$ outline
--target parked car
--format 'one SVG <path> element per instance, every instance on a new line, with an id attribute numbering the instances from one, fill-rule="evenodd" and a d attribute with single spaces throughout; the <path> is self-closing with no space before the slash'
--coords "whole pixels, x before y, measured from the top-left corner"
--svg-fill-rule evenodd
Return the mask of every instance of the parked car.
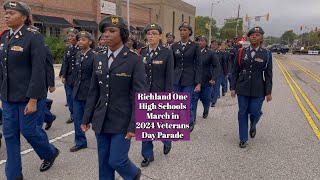
<path id="1" fill-rule="evenodd" d="M 284 54 L 288 53 L 289 49 L 288 47 L 277 44 L 272 45 L 267 46 L 267 49 L 271 50 L 270 51 L 270 52 L 274 52 L 278 54 L 282 54 L 280 53 Z"/>

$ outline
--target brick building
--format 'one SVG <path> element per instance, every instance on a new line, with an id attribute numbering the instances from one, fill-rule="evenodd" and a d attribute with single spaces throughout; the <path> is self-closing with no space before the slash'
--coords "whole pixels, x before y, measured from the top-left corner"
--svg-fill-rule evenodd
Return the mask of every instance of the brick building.
<path id="1" fill-rule="evenodd" d="M 20 0 L 30 6 L 32 10 L 33 18 L 33 22 L 35 26 L 39 28 L 39 30 L 43 35 L 47 36 L 51 36 L 59 37 L 64 35 L 66 28 L 70 27 L 74 27 L 79 30 L 86 30 L 92 33 L 96 38 L 98 35 L 98 24 L 101 20 L 107 14 L 115 14 L 115 0 L 44 0 Z M 147 24 L 151 22 L 151 9 L 149 8 L 134 4 L 130 4 L 130 24 L 132 29 L 141 30 Z M 126 18 L 127 10 L 126 0 L 122 4 L 122 16 Z M 2 18 L 0 21 L 0 29 L 4 29 L 5 27 L 4 19 Z M 0 17 L 4 17 L 4 11 L 1 6 L 0 13 Z M 5 0 L 0 0 L 0 4 L 2 5 Z M 105 8 L 106 4 L 111 7 Z"/>

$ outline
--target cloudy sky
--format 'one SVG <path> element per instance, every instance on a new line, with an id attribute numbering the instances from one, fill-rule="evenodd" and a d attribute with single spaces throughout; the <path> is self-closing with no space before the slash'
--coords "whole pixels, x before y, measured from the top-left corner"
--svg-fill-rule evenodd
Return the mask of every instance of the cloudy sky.
<path id="1" fill-rule="evenodd" d="M 245 17 L 246 13 L 250 17 L 266 15 L 268 13 L 270 13 L 270 19 L 268 22 L 265 18 L 261 18 L 260 22 L 255 22 L 254 19 L 251 22 L 251 26 L 258 25 L 262 27 L 265 31 L 267 36 L 270 35 L 279 37 L 284 31 L 289 30 L 294 30 L 294 32 L 298 34 L 308 31 L 307 28 L 300 32 L 300 25 L 307 26 L 311 29 L 316 27 L 320 28 L 320 0 L 219 0 L 221 1 L 213 6 L 213 18 L 217 19 L 217 23 L 219 27 L 223 25 L 225 19 L 232 17 L 236 17 L 237 13 L 238 3 L 241 6 L 240 11 L 240 17 Z M 183 0 L 193 5 L 197 8 L 196 13 L 197 16 L 210 16 L 211 12 L 211 4 L 220 1 L 218 0 Z"/>

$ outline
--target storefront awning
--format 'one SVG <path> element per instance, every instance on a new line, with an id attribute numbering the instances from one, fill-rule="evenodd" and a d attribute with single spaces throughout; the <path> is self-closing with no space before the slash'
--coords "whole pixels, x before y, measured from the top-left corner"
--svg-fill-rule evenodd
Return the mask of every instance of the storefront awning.
<path id="1" fill-rule="evenodd" d="M 72 27 L 73 25 L 71 24 L 65 19 L 61 17 L 46 16 L 33 14 L 34 21 L 38 20 L 41 24 L 42 22 L 44 26 L 54 27 L 58 27 L 63 28 Z"/>
<path id="2" fill-rule="evenodd" d="M 88 30 L 96 30 L 98 29 L 98 25 L 97 22 L 93 21 L 82 20 L 74 19 L 75 27 L 81 27 L 81 29 Z"/>

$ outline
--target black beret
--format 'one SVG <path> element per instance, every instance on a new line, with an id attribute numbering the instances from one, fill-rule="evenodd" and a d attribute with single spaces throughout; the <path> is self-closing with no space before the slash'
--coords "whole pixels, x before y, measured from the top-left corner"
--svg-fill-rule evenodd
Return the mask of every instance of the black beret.
<path id="1" fill-rule="evenodd" d="M 186 28 L 190 30 L 191 32 L 190 36 L 191 36 L 193 32 L 192 29 L 191 25 L 189 23 L 185 22 L 184 22 L 180 25 L 179 30 L 182 28 Z"/>
<path id="2" fill-rule="evenodd" d="M 253 28 L 249 31 L 247 35 L 248 37 L 253 33 L 261 33 L 259 34 L 264 35 L 264 32 L 262 28 L 260 27 L 255 27 Z"/>
<path id="3" fill-rule="evenodd" d="M 127 20 L 120 16 L 109 16 L 111 15 L 107 16 L 99 23 L 99 29 L 101 33 L 103 33 L 106 26 L 107 27 L 116 27 L 122 29 L 120 28 L 128 30 L 128 24 Z"/>
<path id="4" fill-rule="evenodd" d="M 174 34 L 172 32 L 168 32 L 166 35 L 166 37 L 171 36 L 174 38 L 175 38 Z"/>
<path id="5" fill-rule="evenodd" d="M 78 30 L 72 27 L 70 28 L 68 28 L 67 33 L 71 33 L 70 32 L 77 34 L 76 35 L 80 32 Z"/>
<path id="6" fill-rule="evenodd" d="M 94 41 L 94 39 L 92 34 L 86 31 L 80 31 L 77 35 L 77 40 L 81 39 L 79 38 L 81 37 L 85 37 L 92 41 Z"/>
<path id="7" fill-rule="evenodd" d="M 196 41 L 200 41 L 198 40 L 203 39 L 207 42 L 208 42 L 206 36 L 200 35 L 201 36 L 197 36 L 195 40 Z"/>
<path id="8" fill-rule="evenodd" d="M 30 16 L 31 14 L 31 8 L 26 4 L 22 2 L 16 1 L 6 1 L 3 5 L 4 10 L 5 10 L 9 9 L 18 11 L 25 15 Z"/>
<path id="9" fill-rule="evenodd" d="M 147 24 L 149 25 L 145 26 L 144 31 L 144 33 L 146 33 L 150 30 L 158 30 L 160 34 L 162 34 L 162 30 L 161 26 L 155 23 L 151 23 L 153 24 Z"/>

